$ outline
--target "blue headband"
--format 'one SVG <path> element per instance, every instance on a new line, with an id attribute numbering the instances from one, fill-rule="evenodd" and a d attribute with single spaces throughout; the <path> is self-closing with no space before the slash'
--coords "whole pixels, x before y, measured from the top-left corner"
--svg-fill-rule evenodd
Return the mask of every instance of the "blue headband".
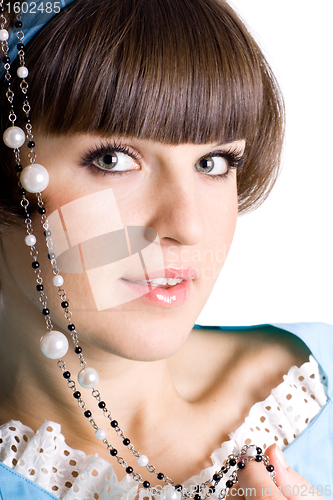
<path id="1" fill-rule="evenodd" d="M 22 11 L 21 20 L 23 24 L 22 30 L 24 34 L 23 44 L 25 45 L 34 37 L 36 33 L 67 5 L 73 2 L 73 0 L 61 0 L 57 1 L 55 0 L 49 1 L 37 0 L 34 2 L 30 2 L 26 1 L 22 2 Z M 9 50 L 8 53 L 11 63 L 15 60 L 18 55 L 17 45 L 18 41 L 16 34 L 16 29 L 13 29 L 8 41 Z M 4 75 L 5 71 L 2 64 L 1 66 L 0 71 L 0 80 Z M 50 13 L 46 11 L 50 9 Z M 51 10 L 49 5 L 49 4 L 51 4 Z"/>

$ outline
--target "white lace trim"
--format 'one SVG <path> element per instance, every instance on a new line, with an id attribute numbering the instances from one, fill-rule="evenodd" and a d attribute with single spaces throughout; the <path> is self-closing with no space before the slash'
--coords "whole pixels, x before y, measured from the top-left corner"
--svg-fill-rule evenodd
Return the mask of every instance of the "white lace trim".
<path id="1" fill-rule="evenodd" d="M 45 422 L 35 434 L 31 429 L 16 421 L 11 421 L 0 428 L 0 461 L 31 480 L 60 499 L 67 500 L 134 500 L 139 485 L 129 476 L 118 482 L 111 465 L 105 460 L 97 456 L 87 456 L 84 452 L 72 449 L 66 445 L 60 425 L 49 421 Z M 275 442 L 283 449 L 291 443 L 307 426 L 325 404 L 327 400 L 323 379 L 316 361 L 311 355 L 308 361 L 300 367 L 293 366 L 284 377 L 284 381 L 272 391 L 269 397 L 253 406 L 244 422 L 219 449 L 215 450 L 212 455 L 212 466 L 203 470 L 199 475 L 193 477 L 184 483 L 185 488 L 208 480 L 220 468 L 228 455 L 244 444 L 254 443 L 264 449 Z M 140 488 L 140 499 L 151 496 L 148 491 Z M 225 486 L 223 479 L 213 498 L 217 498 L 220 488 Z"/>

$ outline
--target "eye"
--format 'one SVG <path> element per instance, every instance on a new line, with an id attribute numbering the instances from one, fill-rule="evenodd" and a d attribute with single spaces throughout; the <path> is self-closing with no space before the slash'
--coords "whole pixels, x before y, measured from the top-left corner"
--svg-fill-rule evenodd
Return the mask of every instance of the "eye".
<path id="1" fill-rule="evenodd" d="M 137 164 L 133 158 L 127 154 L 121 152 L 111 151 L 106 154 L 104 154 L 96 158 L 92 162 L 93 164 L 103 170 L 108 171 L 113 171 L 118 172 L 131 170 L 139 168 Z"/>
<path id="2" fill-rule="evenodd" d="M 222 175 L 228 172 L 229 167 L 228 162 L 224 157 L 220 156 L 206 155 L 208 156 L 201 157 L 195 164 L 196 169 L 199 171 L 207 174 L 212 172 L 212 175 Z"/>

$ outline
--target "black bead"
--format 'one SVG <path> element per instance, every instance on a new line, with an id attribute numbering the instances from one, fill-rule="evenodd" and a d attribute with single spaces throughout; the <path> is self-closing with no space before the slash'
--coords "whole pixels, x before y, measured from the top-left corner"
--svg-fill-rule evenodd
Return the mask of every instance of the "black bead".
<path id="1" fill-rule="evenodd" d="M 174 486 L 176 490 L 177 491 L 181 491 L 182 489 L 182 485 L 180 484 L 178 484 Z"/>
<path id="2" fill-rule="evenodd" d="M 43 291 L 44 287 L 42 284 L 40 284 L 36 286 L 36 290 L 39 292 Z"/>
<path id="3" fill-rule="evenodd" d="M 82 348 L 79 346 L 75 347 L 75 350 L 74 350 L 76 354 L 80 354 L 82 352 Z"/>
<path id="4" fill-rule="evenodd" d="M 158 481 L 159 480 L 163 480 L 164 476 L 164 474 L 162 473 L 158 473 L 157 476 Z"/>
<path id="5" fill-rule="evenodd" d="M 30 213 L 27 211 L 26 210 L 23 214 L 23 215 L 25 219 L 29 219 L 30 217 Z"/>
<path id="6" fill-rule="evenodd" d="M 61 303 L 61 307 L 65 309 L 67 308 L 69 304 L 68 303 L 67 301 L 62 301 Z"/>
<path id="7" fill-rule="evenodd" d="M 123 443 L 126 447 L 127 446 L 130 444 L 130 440 L 127 438 L 126 437 L 123 441 Z"/>
<path id="8" fill-rule="evenodd" d="M 39 207 L 38 209 L 38 213 L 41 215 L 45 214 L 46 213 L 46 209 L 43 207 Z"/>
<path id="9" fill-rule="evenodd" d="M 32 265 L 33 269 L 38 269 L 40 264 L 39 263 L 38 261 L 34 261 L 33 263 L 32 261 Z"/>
<path id="10" fill-rule="evenodd" d="M 49 315 L 49 311 L 50 312 L 48 308 L 44 308 L 42 311 L 42 313 L 44 316 Z"/>
<path id="11" fill-rule="evenodd" d="M 118 452 L 117 453 L 117 449 L 113 448 L 114 449 L 110 450 L 110 455 L 112 456 L 116 456 Z"/>
<path id="12" fill-rule="evenodd" d="M 100 401 L 98 404 L 98 407 L 102 409 L 106 408 L 106 403 L 104 401 Z"/>
<path id="13" fill-rule="evenodd" d="M 118 422 L 116 420 L 112 420 L 110 424 L 112 426 L 110 427 L 116 428 L 118 426 Z"/>
<path id="14" fill-rule="evenodd" d="M 35 142 L 33 141 L 29 141 L 27 144 L 28 148 L 30 149 L 35 147 Z"/>
<path id="15" fill-rule="evenodd" d="M 49 253 L 48 256 L 49 260 L 51 260 L 55 259 L 55 254 L 53 253 Z"/>
<path id="16" fill-rule="evenodd" d="M 262 454 L 262 449 L 259 447 L 257 447 L 256 450 L 258 455 L 261 454 Z"/>
<path id="17" fill-rule="evenodd" d="M 218 483 L 221 479 L 221 475 L 219 474 L 214 474 L 212 478 L 214 481 Z"/>
<path id="18" fill-rule="evenodd" d="M 86 410 L 84 413 L 84 415 L 86 418 L 90 418 L 92 415 L 91 411 L 90 410 Z"/>
<path id="19" fill-rule="evenodd" d="M 20 188 L 18 192 L 19 195 L 22 196 L 26 194 L 26 190 L 24 188 Z"/>
<path id="20" fill-rule="evenodd" d="M 201 500 L 201 496 L 199 494 L 195 494 L 194 496 L 194 500 Z"/>
<path id="21" fill-rule="evenodd" d="M 69 371 L 65 371 L 64 373 L 63 371 L 63 376 L 65 379 L 69 379 L 71 375 Z"/>
<path id="22" fill-rule="evenodd" d="M 73 397 L 76 399 L 80 399 L 81 395 L 82 394 L 78 391 L 76 391 L 73 393 Z"/>
<path id="23" fill-rule="evenodd" d="M 18 43 L 17 46 L 18 51 L 19 50 L 23 50 L 24 48 L 24 44 L 22 43 Z"/>
<path id="24" fill-rule="evenodd" d="M 125 469 L 127 474 L 131 474 L 133 472 L 133 468 L 131 466 L 127 466 L 129 467 L 125 467 L 127 468 Z"/>
<path id="25" fill-rule="evenodd" d="M 274 470 L 274 466 L 270 464 L 266 466 L 267 471 L 269 472 L 273 472 Z"/>
<path id="26" fill-rule="evenodd" d="M 75 325 L 73 324 L 69 324 L 68 327 L 67 327 L 69 331 L 74 331 L 75 329 Z"/>
<path id="27" fill-rule="evenodd" d="M 242 461 L 238 462 L 238 468 L 240 469 L 244 469 L 245 465 L 246 464 Z"/>
<path id="28" fill-rule="evenodd" d="M 149 481 L 145 481 L 142 483 L 144 488 L 149 488 L 150 486 L 150 482 Z"/>
<path id="29" fill-rule="evenodd" d="M 5 12 L 5 10 L 4 6 L 2 6 L 1 5 L 0 10 L 1 13 Z"/>
<path id="30" fill-rule="evenodd" d="M 215 491 L 215 487 L 214 486 L 210 486 L 208 492 L 209 490 L 209 494 L 213 494 Z"/>
<path id="31" fill-rule="evenodd" d="M 44 233 L 43 233 L 45 237 L 50 237 L 51 235 L 51 231 L 49 230 L 45 230 Z"/>
<path id="32" fill-rule="evenodd" d="M 233 458 L 229 460 L 229 464 L 232 466 L 235 466 L 237 462 L 236 459 Z"/>
<path id="33" fill-rule="evenodd" d="M 18 164 L 15 166 L 15 171 L 18 172 L 22 172 L 23 168 L 22 165 Z"/>
<path id="34" fill-rule="evenodd" d="M 262 456 L 261 455 L 257 455 L 255 459 L 257 462 L 261 462 L 262 460 Z"/>
<path id="35" fill-rule="evenodd" d="M 10 63 L 10 58 L 8 56 L 4 56 L 3 59 L 4 64 Z"/>
<path id="36" fill-rule="evenodd" d="M 221 468 L 221 472 L 224 473 L 226 473 L 228 470 L 228 468 L 224 466 Z"/>
<path id="37" fill-rule="evenodd" d="M 234 484 L 232 480 L 228 480 L 226 483 L 226 487 L 229 488 L 231 488 L 233 485 Z"/>
<path id="38" fill-rule="evenodd" d="M 17 20 L 16 22 L 15 20 L 15 27 L 18 28 L 22 28 L 23 24 L 21 21 Z"/>

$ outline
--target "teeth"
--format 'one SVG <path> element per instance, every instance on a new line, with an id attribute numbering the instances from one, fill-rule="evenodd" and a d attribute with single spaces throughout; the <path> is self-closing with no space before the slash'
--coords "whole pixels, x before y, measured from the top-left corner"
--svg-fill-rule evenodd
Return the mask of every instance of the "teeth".
<path id="1" fill-rule="evenodd" d="M 174 285 L 178 283 L 179 282 L 178 279 L 168 278 L 167 281 L 168 285 Z"/>
<path id="2" fill-rule="evenodd" d="M 150 280 L 148 281 L 152 284 L 160 285 L 158 284 L 162 285 L 166 285 L 168 283 L 168 279 L 166 278 L 157 278 L 155 279 Z"/>
<path id="3" fill-rule="evenodd" d="M 182 280 L 183 279 L 165 278 L 155 278 L 157 279 L 147 280 L 150 284 L 157 285 L 175 285 L 181 282 Z"/>
<path id="4" fill-rule="evenodd" d="M 180 277 L 180 279 L 174 278 L 156 278 L 152 280 L 148 280 L 146 281 L 152 285 L 177 285 L 177 284 L 182 282 L 183 281 Z"/>
<path id="5" fill-rule="evenodd" d="M 176 279 L 178 278 L 155 278 L 157 279 L 133 281 L 131 282 L 136 283 L 144 285 L 151 284 L 149 285 L 160 286 L 167 286 L 165 285 L 173 286 L 182 282 L 183 280 L 182 278 Z M 130 280 L 126 280 L 125 278 L 125 281 L 132 281 Z"/>
<path id="6" fill-rule="evenodd" d="M 163 285 L 167 285 L 172 286 L 182 282 L 182 279 L 168 278 L 160 278 L 151 280 L 150 281 L 151 284 Z"/>
<path id="7" fill-rule="evenodd" d="M 167 285 L 172 286 L 182 282 L 183 281 L 180 277 L 180 279 L 172 278 L 155 278 L 157 279 L 147 280 L 147 283 L 149 283 L 152 285 L 160 285 L 164 286 Z"/>

